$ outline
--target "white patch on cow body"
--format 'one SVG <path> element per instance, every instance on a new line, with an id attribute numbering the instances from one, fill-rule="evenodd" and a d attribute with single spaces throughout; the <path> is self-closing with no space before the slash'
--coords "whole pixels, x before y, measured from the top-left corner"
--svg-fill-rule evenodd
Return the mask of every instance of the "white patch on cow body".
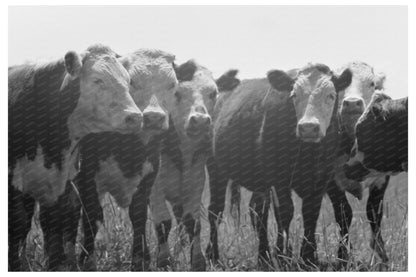
<path id="1" fill-rule="evenodd" d="M 382 175 L 378 174 L 379 175 L 368 177 L 367 176 L 365 180 L 361 182 L 363 189 L 369 188 L 376 187 L 379 189 L 381 189 L 385 181 L 385 179 L 386 175 Z"/>
<path id="2" fill-rule="evenodd" d="M 136 174 L 135 176 L 128 178 L 124 176 L 117 162 L 114 157 L 110 157 L 104 161 L 100 161 L 99 169 L 95 177 L 99 198 L 101 203 L 104 198 L 106 192 L 110 193 L 115 199 L 120 207 L 124 208 L 129 206 L 132 200 L 134 194 L 141 181 L 145 176 L 153 171 L 153 167 L 151 163 L 147 160 L 143 163 L 142 168 L 142 174 Z"/>
<path id="3" fill-rule="evenodd" d="M 150 201 L 152 213 L 152 217 L 155 223 L 171 219 L 170 214 L 166 204 L 166 200 L 172 207 L 183 207 L 183 215 L 190 214 L 196 219 L 199 219 L 201 210 L 202 194 L 207 176 L 206 167 L 205 165 L 206 161 L 206 157 L 200 157 L 196 162 L 192 163 L 192 157 L 193 151 L 187 147 L 182 147 L 183 161 L 182 173 L 176 166 L 168 156 L 162 154 L 160 167 L 150 195 Z"/>
<path id="4" fill-rule="evenodd" d="M 29 194 L 42 204 L 46 205 L 50 205 L 56 202 L 60 196 L 64 193 L 67 180 L 73 179 L 76 173 L 75 164 L 75 160 L 77 157 L 77 151 L 73 151 L 74 143 L 73 146 L 68 149 L 63 151 L 62 169 L 60 171 L 54 163 L 49 170 L 44 166 L 45 158 L 41 146 L 38 146 L 35 157 L 32 161 L 25 156 L 17 160 L 13 173 L 12 185 L 18 190 Z"/>
<path id="5" fill-rule="evenodd" d="M 348 179 L 345 175 L 345 173 L 343 169 L 343 166 L 348 159 L 348 155 L 344 154 L 346 155 L 339 156 L 336 161 L 334 171 L 335 173 L 334 178 L 337 185 L 342 191 L 347 191 L 359 199 L 363 198 L 362 197 L 363 192 L 363 188 L 360 182 Z"/>

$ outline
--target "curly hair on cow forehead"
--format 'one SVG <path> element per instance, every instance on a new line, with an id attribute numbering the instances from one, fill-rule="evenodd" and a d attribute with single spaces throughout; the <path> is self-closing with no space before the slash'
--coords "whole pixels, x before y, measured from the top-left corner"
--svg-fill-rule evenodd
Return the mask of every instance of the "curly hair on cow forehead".
<path id="1" fill-rule="evenodd" d="M 164 58 L 168 61 L 172 63 L 173 63 L 175 59 L 175 55 L 172 54 L 164 51 L 163 50 L 146 48 L 142 48 L 132 53 L 138 56 L 152 58 L 150 59 Z"/>
<path id="2" fill-rule="evenodd" d="M 308 63 L 305 67 L 301 68 L 298 72 L 298 75 L 302 74 L 306 74 L 311 73 L 311 72 L 316 70 L 320 72 L 325 74 L 332 75 L 332 72 L 328 66 L 324 64 L 318 63 Z"/>
<path id="3" fill-rule="evenodd" d="M 87 48 L 87 52 L 92 55 L 99 55 L 108 54 L 113 55 L 117 57 L 121 56 L 119 55 L 109 47 L 98 43 L 99 44 L 94 44 L 90 46 Z"/>

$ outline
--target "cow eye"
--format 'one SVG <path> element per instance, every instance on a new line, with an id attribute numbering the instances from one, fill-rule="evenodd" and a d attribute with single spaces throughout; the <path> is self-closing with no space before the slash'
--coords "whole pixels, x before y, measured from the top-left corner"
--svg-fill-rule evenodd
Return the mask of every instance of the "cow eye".
<path id="1" fill-rule="evenodd" d="M 335 95 L 333 94 L 329 94 L 328 97 L 329 99 L 334 100 L 335 100 Z"/>
<path id="2" fill-rule="evenodd" d="M 375 87 L 375 83 L 373 82 L 371 82 L 370 85 L 371 87 Z"/>
<path id="3" fill-rule="evenodd" d="M 213 91 L 209 94 L 209 98 L 212 100 L 215 100 L 217 95 L 217 91 Z"/>

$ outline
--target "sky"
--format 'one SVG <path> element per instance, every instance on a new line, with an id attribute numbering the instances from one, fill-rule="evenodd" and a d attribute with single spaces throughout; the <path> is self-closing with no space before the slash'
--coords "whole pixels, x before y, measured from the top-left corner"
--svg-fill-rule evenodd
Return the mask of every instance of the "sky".
<path id="1" fill-rule="evenodd" d="M 240 79 L 265 77 L 267 71 L 271 69 L 280 69 L 287 70 L 304 66 L 309 62 L 319 62 L 327 64 L 334 70 L 351 61 L 364 61 L 386 74 L 386 92 L 394 98 L 407 96 L 408 56 L 408 19 L 406 6 L 100 6 L 39 6 L 35 7 L 9 7 L 8 20 L 8 65 L 32 61 L 63 57 L 68 50 L 84 51 L 89 45 L 99 42 L 108 45 L 120 54 L 125 54 L 141 48 L 155 48 L 174 53 L 179 64 L 193 58 L 212 71 L 215 78 L 219 76 L 230 68 L 240 69 Z"/>

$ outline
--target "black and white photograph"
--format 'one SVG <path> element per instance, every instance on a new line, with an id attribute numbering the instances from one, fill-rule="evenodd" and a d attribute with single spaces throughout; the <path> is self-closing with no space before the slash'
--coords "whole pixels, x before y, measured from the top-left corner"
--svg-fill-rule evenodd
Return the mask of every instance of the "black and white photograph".
<path id="1" fill-rule="evenodd" d="M 7 271 L 40 272 L 51 271 L 242 272 L 307 271 L 342 272 L 409 272 L 408 121 L 409 32 L 410 6 L 397 1 L 386 5 L 277 5 L 256 3 L 233 5 L 162 5 L 122 5 L 118 3 L 91 5 L 19 5 L 11 3 L 7 6 L 7 40 L 8 80 L 7 108 L 4 92 L 2 124 L 3 150 L 8 149 L 7 226 Z"/>

